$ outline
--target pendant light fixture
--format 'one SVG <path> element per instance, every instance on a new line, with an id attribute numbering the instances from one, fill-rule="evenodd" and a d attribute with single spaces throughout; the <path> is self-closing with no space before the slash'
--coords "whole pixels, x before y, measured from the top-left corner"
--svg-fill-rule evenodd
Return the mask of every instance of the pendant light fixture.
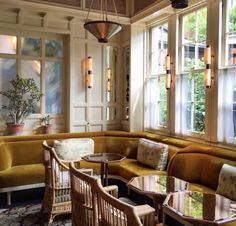
<path id="1" fill-rule="evenodd" d="M 107 5 L 107 0 L 101 0 L 101 13 L 102 19 L 100 20 L 89 21 L 89 14 L 93 4 L 93 0 L 91 0 L 90 8 L 89 9 L 86 20 L 84 26 L 85 29 L 95 36 L 98 40 L 98 42 L 105 43 L 107 43 L 109 39 L 121 30 L 122 28 L 121 24 L 117 22 L 110 21 L 108 20 Z M 118 22 L 119 20 L 119 19 L 115 3 L 115 0 L 112 0 L 114 6 L 115 12 L 117 16 Z"/>
<path id="2" fill-rule="evenodd" d="M 171 0 L 172 7 L 176 9 L 179 9 L 188 7 L 188 0 Z"/>

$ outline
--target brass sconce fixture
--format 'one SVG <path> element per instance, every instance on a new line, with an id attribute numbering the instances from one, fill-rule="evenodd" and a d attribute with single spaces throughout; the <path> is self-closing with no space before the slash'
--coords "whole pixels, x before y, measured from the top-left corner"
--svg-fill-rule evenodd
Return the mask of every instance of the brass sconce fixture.
<path id="1" fill-rule="evenodd" d="M 92 74 L 93 66 L 93 62 L 92 57 L 89 56 L 87 59 L 86 66 L 87 64 L 87 68 L 86 83 L 88 88 L 92 88 L 93 86 L 93 72 Z"/>
<path id="2" fill-rule="evenodd" d="M 171 66 L 170 60 L 170 56 L 168 53 L 165 60 L 166 74 L 166 81 L 165 86 L 166 84 L 166 88 L 168 91 L 171 87 L 171 70 L 170 66 Z"/>
<path id="3" fill-rule="evenodd" d="M 206 88 L 210 88 L 211 86 L 211 78 L 212 80 L 211 73 L 211 47 L 212 46 L 208 45 L 207 46 L 204 50 L 204 60 L 206 67 L 204 71 L 204 79 Z"/>

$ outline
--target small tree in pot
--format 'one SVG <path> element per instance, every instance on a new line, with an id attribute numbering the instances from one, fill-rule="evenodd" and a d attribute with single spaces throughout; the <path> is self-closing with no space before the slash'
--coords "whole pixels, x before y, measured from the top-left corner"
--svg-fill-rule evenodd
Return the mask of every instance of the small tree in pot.
<path id="1" fill-rule="evenodd" d="M 35 112 L 35 104 L 41 99 L 42 95 L 40 91 L 33 78 L 26 79 L 22 78 L 18 75 L 17 75 L 15 79 L 11 80 L 10 83 L 12 87 L 9 90 L 5 91 L 0 91 L 0 94 L 4 96 L 9 100 L 8 104 L 4 104 L 2 105 L 2 109 L 7 111 L 8 112 L 8 116 L 7 127 L 9 134 L 19 135 L 23 132 L 24 122 L 25 118 L 29 115 Z"/>
<path id="2" fill-rule="evenodd" d="M 53 125 L 51 124 L 50 123 L 50 119 L 51 121 L 50 115 L 47 115 L 45 116 L 41 118 L 40 117 L 41 128 L 41 132 L 44 134 L 48 134 L 52 133 L 52 129 Z"/>

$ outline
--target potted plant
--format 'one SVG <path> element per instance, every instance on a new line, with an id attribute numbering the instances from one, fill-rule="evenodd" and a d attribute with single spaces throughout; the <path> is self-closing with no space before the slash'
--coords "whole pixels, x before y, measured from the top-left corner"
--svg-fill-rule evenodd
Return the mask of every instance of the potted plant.
<path id="1" fill-rule="evenodd" d="M 8 113 L 7 127 L 8 133 L 14 135 L 18 135 L 23 133 L 24 121 L 27 116 L 35 112 L 35 106 L 38 101 L 40 101 L 42 94 L 40 91 L 33 78 L 26 79 L 22 78 L 18 75 L 16 75 L 16 78 L 11 80 L 10 82 L 11 86 L 7 91 L 0 91 L 0 94 L 4 96 L 8 99 L 8 103 L 2 105 L 2 110 L 6 110 Z"/>
<path id="2" fill-rule="evenodd" d="M 45 116 L 41 118 L 40 117 L 41 130 L 43 134 L 50 134 L 52 131 L 52 124 L 50 124 L 50 119 L 51 121 L 50 115 L 47 115 Z"/>

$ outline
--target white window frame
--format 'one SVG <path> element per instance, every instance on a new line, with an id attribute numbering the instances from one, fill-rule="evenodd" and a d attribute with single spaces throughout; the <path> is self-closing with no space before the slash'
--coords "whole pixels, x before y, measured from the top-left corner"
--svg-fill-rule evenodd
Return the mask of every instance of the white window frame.
<path id="1" fill-rule="evenodd" d="M 24 31 L 20 32 L 16 32 L 9 30 L 4 29 L 4 31 L 0 30 L 0 35 L 16 36 L 17 38 L 16 54 L 8 54 L 0 53 L 0 58 L 16 59 L 16 73 L 21 75 L 21 65 L 22 61 L 27 60 L 31 61 L 35 60 L 41 63 L 40 86 L 40 91 L 44 94 L 46 90 L 45 77 L 46 75 L 44 69 L 45 69 L 45 65 L 47 61 L 54 62 L 60 62 L 61 66 L 62 76 L 61 85 L 63 93 L 62 94 L 62 112 L 58 114 L 54 113 L 46 113 L 46 100 L 45 95 L 43 95 L 40 101 L 40 109 L 38 113 L 34 113 L 30 115 L 27 119 L 29 119 L 41 117 L 42 114 L 49 114 L 53 118 L 61 118 L 65 116 L 66 109 L 65 108 L 65 98 L 66 94 L 65 83 L 65 68 L 66 50 L 64 36 L 55 34 L 44 34 L 37 32 L 28 32 Z M 40 56 L 29 56 L 21 54 L 22 46 L 21 39 L 25 37 L 30 38 L 41 39 L 41 52 Z M 59 41 L 63 41 L 63 58 L 46 57 L 45 52 L 45 40 Z M 4 116 L 0 115 L 0 119 Z"/>
<path id="2" fill-rule="evenodd" d="M 162 21 L 153 25 L 148 28 L 149 33 L 148 54 L 148 63 L 149 61 L 148 68 L 148 75 L 147 79 L 149 80 L 152 79 L 156 79 L 158 84 L 157 89 L 156 96 L 157 94 L 157 124 L 154 130 L 156 130 L 161 131 L 165 133 L 169 132 L 169 93 L 167 90 L 167 96 L 166 100 L 164 100 L 160 99 L 160 89 L 158 88 L 160 84 L 160 78 L 166 76 L 166 74 L 164 73 L 151 74 L 152 69 L 152 54 L 153 56 L 154 52 L 152 52 L 152 29 L 156 27 L 162 26 L 166 24 L 167 24 L 167 27 L 169 28 L 169 26 L 168 19 L 166 19 Z M 166 126 L 160 125 L 160 113 L 159 108 L 160 110 L 160 104 L 166 102 L 167 112 L 167 117 Z M 168 30 L 167 43 L 168 47 L 169 45 L 169 29 Z M 164 44 L 163 40 L 161 43 L 161 47 L 163 47 L 163 42 Z"/>
<path id="3" fill-rule="evenodd" d="M 180 26 L 179 51 L 178 54 L 180 60 L 178 70 L 179 71 L 177 76 L 181 76 L 181 80 L 182 80 L 184 75 L 188 74 L 192 74 L 192 82 L 194 82 L 194 74 L 199 73 L 204 73 L 204 68 L 202 69 L 197 69 L 195 68 L 189 71 L 186 71 L 182 68 L 184 68 L 184 41 L 183 43 L 184 37 L 184 29 L 183 18 L 188 14 L 192 14 L 190 13 L 196 12 L 204 8 L 208 9 L 206 4 L 202 4 L 197 7 L 192 8 L 189 10 L 187 10 L 179 16 Z M 193 137 L 201 139 L 206 139 L 207 137 L 206 132 L 208 128 L 206 123 L 207 119 L 207 114 L 205 114 L 205 132 L 199 132 L 187 130 L 185 136 Z M 196 65 L 196 61 L 198 58 L 198 50 L 197 52 L 198 44 L 197 40 L 198 28 L 197 24 L 198 18 L 197 16 L 196 21 L 196 30 L 194 44 L 195 42 L 195 67 Z M 193 115 L 194 111 L 192 110 L 191 110 L 191 128 L 193 128 L 194 119 Z M 197 102 L 193 100 L 193 95 L 191 95 L 192 100 L 188 102 L 191 103 L 191 109 L 195 106 L 193 104 Z M 206 100 L 207 92 L 205 95 L 205 108 L 207 112 Z M 194 92 L 194 88 L 192 85 L 192 92 Z M 206 37 L 206 42 L 207 40 L 207 35 Z"/>

